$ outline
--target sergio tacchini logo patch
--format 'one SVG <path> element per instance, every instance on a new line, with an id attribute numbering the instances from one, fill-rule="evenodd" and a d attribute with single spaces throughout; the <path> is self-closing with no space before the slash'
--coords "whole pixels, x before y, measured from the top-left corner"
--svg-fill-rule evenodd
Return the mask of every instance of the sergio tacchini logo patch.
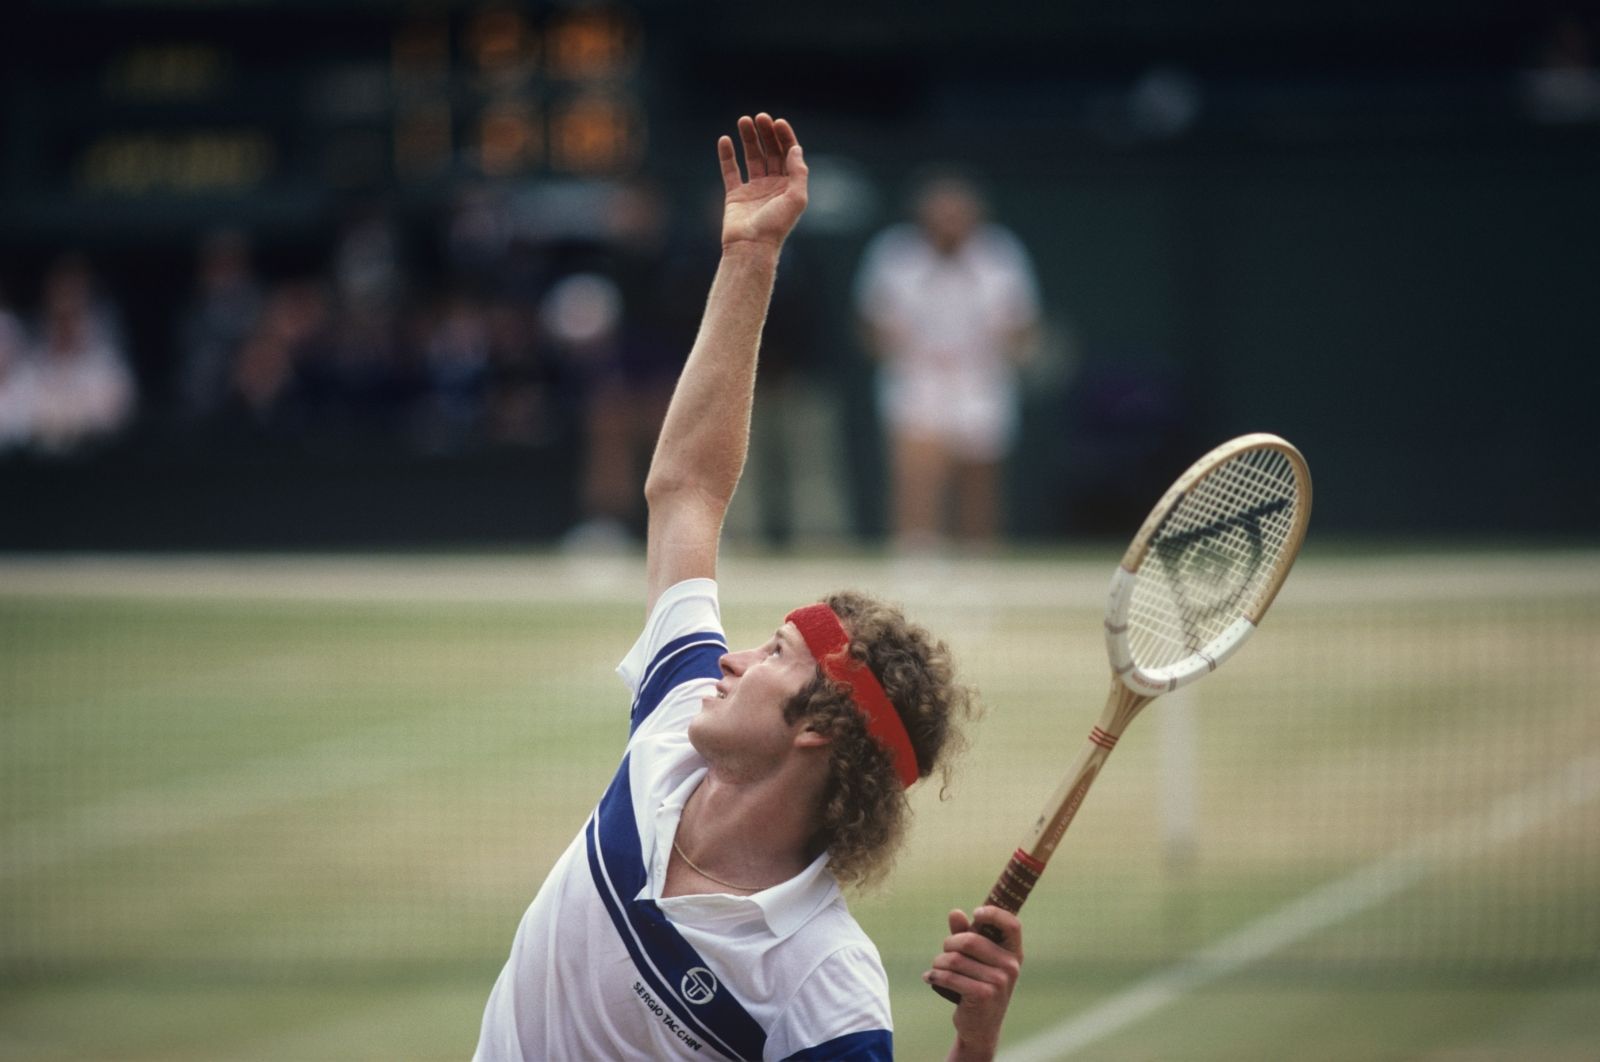
<path id="1" fill-rule="evenodd" d="M 710 970 L 702 966 L 697 966 L 688 970 L 681 980 L 680 989 L 685 1000 L 692 1005 L 699 1006 L 709 1002 L 715 995 L 719 987 L 717 980 Z"/>

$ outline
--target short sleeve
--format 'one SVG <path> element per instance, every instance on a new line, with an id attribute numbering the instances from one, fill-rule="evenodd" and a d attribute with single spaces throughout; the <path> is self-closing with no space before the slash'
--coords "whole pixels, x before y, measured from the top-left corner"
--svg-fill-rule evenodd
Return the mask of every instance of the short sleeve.
<path id="1" fill-rule="evenodd" d="M 722 629 L 716 582 L 701 578 L 675 584 L 660 595 L 638 639 L 616 669 L 632 695 L 629 726 L 631 734 L 655 712 L 667 695 L 688 681 L 714 679 L 720 675 L 719 659 L 727 652 L 726 639 Z"/>
<path id="2" fill-rule="evenodd" d="M 1002 290 L 1004 312 L 1009 324 L 1015 327 L 1026 327 L 1036 323 L 1039 317 L 1039 294 L 1031 259 L 1024 245 L 1008 230 L 992 225 L 987 232 L 992 257 L 1004 279 Z"/>
<path id="3" fill-rule="evenodd" d="M 887 978 L 875 949 L 867 942 L 835 950 L 807 977 L 769 1035 L 770 1057 L 785 1059 L 893 1059 L 892 1031 Z"/>

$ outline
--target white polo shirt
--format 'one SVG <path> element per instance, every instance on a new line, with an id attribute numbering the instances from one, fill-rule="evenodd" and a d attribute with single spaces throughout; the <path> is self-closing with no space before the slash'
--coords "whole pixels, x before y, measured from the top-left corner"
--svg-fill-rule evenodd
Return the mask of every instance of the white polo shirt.
<path id="1" fill-rule="evenodd" d="M 720 673 L 717 659 L 726 651 L 715 582 L 696 578 L 671 587 L 658 601 L 642 634 L 617 670 L 633 694 L 627 754 L 589 821 L 553 867 L 520 923 L 507 961 L 486 1006 L 475 1059 L 550 1062 L 571 1059 L 889 1059 L 892 1042 L 887 980 L 876 948 L 852 918 L 822 855 L 795 878 L 752 895 L 712 894 L 662 898 L 671 846 L 684 805 L 705 774 L 705 763 L 688 742 L 687 726 Z"/>
<path id="2" fill-rule="evenodd" d="M 905 223 L 886 229 L 868 245 L 855 281 L 856 304 L 865 319 L 884 330 L 891 344 L 878 376 L 880 410 L 894 430 L 932 436 L 966 459 L 992 461 L 1008 452 L 1016 431 L 1020 395 L 1017 370 L 1009 349 L 1017 332 L 1038 322 L 1039 299 L 1030 258 L 1019 239 L 996 224 L 981 225 L 953 255 L 938 251 L 915 224 Z"/>

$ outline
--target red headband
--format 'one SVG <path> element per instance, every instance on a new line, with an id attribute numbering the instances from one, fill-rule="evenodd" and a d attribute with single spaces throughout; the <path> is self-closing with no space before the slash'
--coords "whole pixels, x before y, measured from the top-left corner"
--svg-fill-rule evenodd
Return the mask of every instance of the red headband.
<path id="1" fill-rule="evenodd" d="M 852 701 L 865 718 L 869 733 L 889 755 L 903 787 L 908 788 L 919 779 L 919 774 L 915 752 L 903 723 L 878 681 L 869 668 L 847 654 L 849 638 L 839 618 L 826 603 L 817 603 L 792 610 L 784 619 L 794 623 L 825 675 L 850 687 Z"/>

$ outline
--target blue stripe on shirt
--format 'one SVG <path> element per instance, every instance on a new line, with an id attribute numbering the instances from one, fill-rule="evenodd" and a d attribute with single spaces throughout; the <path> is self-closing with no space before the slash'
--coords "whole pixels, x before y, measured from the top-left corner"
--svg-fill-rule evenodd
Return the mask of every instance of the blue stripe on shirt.
<path id="1" fill-rule="evenodd" d="M 892 1062 L 893 1056 L 892 1033 L 884 1028 L 850 1033 L 804 1049 L 787 1057 L 784 1062 L 864 1062 Z"/>
<path id="2" fill-rule="evenodd" d="M 685 682 L 696 679 L 720 677 L 719 659 L 727 650 L 725 639 L 719 632 L 706 631 L 689 634 L 674 639 L 657 652 L 646 670 L 630 712 L 630 735 L 646 720 L 670 691 Z"/>
<path id="3" fill-rule="evenodd" d="M 681 1022 L 714 1049 L 736 1059 L 761 1059 L 767 1034 L 738 1001 L 727 986 L 714 981 L 709 966 L 652 901 L 635 898 L 645 884 L 646 876 L 638 830 L 634 819 L 629 776 L 629 760 L 626 756 L 585 832 L 591 874 L 602 901 L 640 976 L 652 987 L 659 1001 L 669 1005 Z M 690 994 L 707 993 L 710 998 L 690 1002 Z"/>

